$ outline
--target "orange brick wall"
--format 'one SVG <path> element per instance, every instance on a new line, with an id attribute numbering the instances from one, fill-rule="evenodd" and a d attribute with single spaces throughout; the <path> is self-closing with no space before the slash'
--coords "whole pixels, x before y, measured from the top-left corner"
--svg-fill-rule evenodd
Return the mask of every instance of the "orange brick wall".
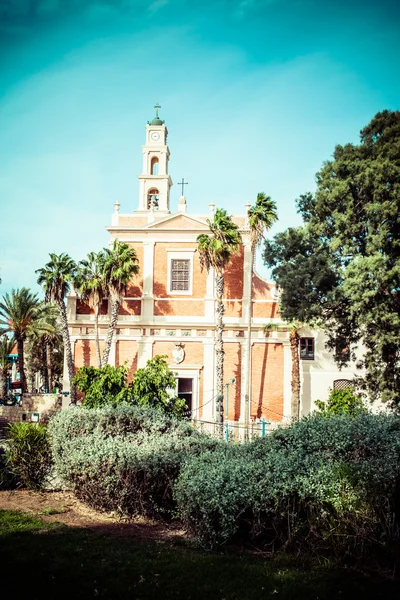
<path id="1" fill-rule="evenodd" d="M 201 272 L 199 258 L 199 254 L 197 250 L 197 243 L 183 243 L 156 243 L 154 250 L 154 279 L 153 292 L 156 297 L 174 297 L 174 294 L 167 294 L 168 278 L 168 256 L 167 251 L 173 247 L 178 247 L 183 250 L 186 249 L 195 249 L 193 260 L 193 297 L 202 298 L 206 295 L 206 279 L 207 275 L 206 271 Z M 204 309 L 199 314 L 204 314 Z"/>
<path id="2" fill-rule="evenodd" d="M 267 344 L 255 343 L 252 348 L 252 382 L 251 415 L 254 417 L 260 417 L 263 413 L 269 421 L 281 421 L 283 416 L 283 411 L 284 391 L 283 387 L 284 375 L 284 356 L 282 344 Z"/>
<path id="3" fill-rule="evenodd" d="M 242 315 L 242 303 L 238 301 L 234 301 L 226 300 L 225 302 L 224 300 L 225 312 L 225 316 L 232 317 L 241 317 Z"/>
<path id="4" fill-rule="evenodd" d="M 90 340 L 76 340 L 74 348 L 74 358 L 75 370 L 83 366 L 97 366 L 96 349 L 96 345 L 95 340 Z M 102 356 L 104 347 L 104 343 L 101 339 L 100 344 L 100 351 Z"/>
<path id="5" fill-rule="evenodd" d="M 192 316 L 204 316 L 204 308 L 205 306 L 203 301 L 188 301 L 176 300 L 177 301 L 172 300 L 154 300 L 154 315 L 159 316 L 165 315 Z"/>
<path id="6" fill-rule="evenodd" d="M 278 318 L 280 315 L 277 302 L 253 302 L 253 317 L 266 318 Z"/>
<path id="7" fill-rule="evenodd" d="M 141 297 L 143 290 L 143 271 L 144 251 L 143 244 L 137 243 L 128 243 L 135 251 L 138 259 L 139 274 L 133 277 L 131 281 L 128 285 L 125 296 L 129 297 Z"/>
<path id="8" fill-rule="evenodd" d="M 77 314 L 85 314 L 90 315 L 94 314 L 94 310 L 90 308 L 88 304 L 83 302 L 78 298 L 77 300 L 76 311 Z M 102 315 L 106 315 L 108 311 L 108 300 L 103 300 L 100 310 L 100 314 Z"/>
<path id="9" fill-rule="evenodd" d="M 240 416 L 241 383 L 241 347 L 240 343 L 235 342 L 231 343 L 224 343 L 224 349 L 225 353 L 224 360 L 224 379 L 226 383 L 232 377 L 236 379 L 235 384 L 229 385 L 229 401 L 228 406 L 229 410 L 228 415 L 229 420 L 238 420 Z M 226 387 L 224 387 L 224 418 L 226 418 Z"/>
<path id="10" fill-rule="evenodd" d="M 231 261 L 227 267 L 224 274 L 225 284 L 225 291 L 224 296 L 229 299 L 241 299 L 243 295 L 243 284 L 244 250 L 242 246 L 239 253 L 239 254 L 233 256 Z"/>
<path id="11" fill-rule="evenodd" d="M 140 315 L 141 313 L 141 300 L 123 300 L 120 306 L 119 311 L 119 315 Z"/>
<path id="12" fill-rule="evenodd" d="M 123 365 L 126 361 L 126 365 L 128 369 L 128 382 L 132 381 L 133 375 L 137 369 L 138 354 L 137 343 L 135 340 L 118 340 L 116 344 L 116 367 Z"/>

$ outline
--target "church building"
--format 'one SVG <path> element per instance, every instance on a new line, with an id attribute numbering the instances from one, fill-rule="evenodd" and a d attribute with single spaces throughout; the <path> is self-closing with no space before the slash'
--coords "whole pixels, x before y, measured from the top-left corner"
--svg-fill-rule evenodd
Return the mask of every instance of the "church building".
<path id="1" fill-rule="evenodd" d="M 204 214 L 190 214 L 186 198 L 182 194 L 174 208 L 170 201 L 172 181 L 169 172 L 170 151 L 167 143 L 168 129 L 157 113 L 160 107 L 156 104 L 156 116 L 145 127 L 145 142 L 142 147 L 143 169 L 139 177 L 139 195 L 136 210 L 123 214 L 117 201 L 108 229 L 111 245 L 116 238 L 129 244 L 135 249 L 139 262 L 139 274 L 129 284 L 121 307 L 108 362 L 115 366 L 127 364 L 130 379 L 135 371 L 156 355 L 166 355 L 169 366 L 176 375 L 178 396 L 185 398 L 193 418 L 212 422 L 216 419 L 215 334 L 216 323 L 214 291 L 214 274 L 201 271 L 196 239 L 199 234 L 208 232 L 207 219 L 212 219 L 215 208 L 214 204 L 209 204 Z M 247 223 L 248 205 L 243 205 L 243 215 L 234 215 L 233 220 L 239 227 L 243 242 L 239 254 L 235 255 L 225 272 L 224 359 L 224 376 L 228 398 L 228 420 L 245 422 L 247 406 L 245 399 L 250 299 L 252 306 L 250 374 L 250 418 L 278 422 L 290 418 L 292 364 L 288 329 L 281 324 L 276 286 L 252 272 L 249 229 Z M 325 349 L 322 336 L 306 330 L 300 346 L 302 390 L 301 411 L 304 415 L 313 408 L 312 401 L 326 398 L 335 381 L 353 377 L 353 371 L 339 374 L 332 358 Z M 67 310 L 75 368 L 96 363 L 93 317 L 89 308 L 73 293 L 68 297 Z M 111 307 L 104 301 L 99 322 L 101 344 L 105 340 Z M 279 324 L 266 335 L 264 328 L 268 324 Z"/>

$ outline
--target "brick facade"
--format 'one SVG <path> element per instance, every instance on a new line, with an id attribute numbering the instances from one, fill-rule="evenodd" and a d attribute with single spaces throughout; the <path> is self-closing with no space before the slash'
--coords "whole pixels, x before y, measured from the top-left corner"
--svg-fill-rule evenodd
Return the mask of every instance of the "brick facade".
<path id="1" fill-rule="evenodd" d="M 201 270 L 196 238 L 199 234 L 209 232 L 207 219 L 212 218 L 213 204 L 209 214 L 189 215 L 185 198 L 179 198 L 178 212 L 170 213 L 169 196 L 172 183 L 167 170 L 156 177 L 147 171 L 155 156 L 167 169 L 169 156 L 165 124 L 146 127 L 146 143 L 143 147 L 143 173 L 139 175 L 140 189 L 137 210 L 129 214 L 120 214 L 117 203 L 109 230 L 111 244 L 116 238 L 130 244 L 135 250 L 139 260 L 139 273 L 127 287 L 125 297 L 120 307 L 119 318 L 110 355 L 110 363 L 118 366 L 127 362 L 130 380 L 138 367 L 157 354 L 166 354 L 171 368 L 178 373 L 177 378 L 193 379 L 194 417 L 209 420 L 214 419 L 216 390 L 214 337 L 216 324 L 213 274 Z M 266 281 L 255 274 L 251 280 L 252 270 L 249 231 L 246 225 L 246 216 L 232 217 L 241 232 L 243 244 L 226 269 L 224 300 L 225 313 L 224 352 L 225 359 L 224 370 L 225 384 L 234 377 L 235 383 L 229 385 L 229 420 L 246 420 L 245 410 L 248 327 L 250 314 L 252 318 L 251 336 L 252 348 L 251 396 L 251 415 L 254 419 L 263 415 L 270 420 L 281 421 L 288 392 L 284 385 L 285 346 L 289 343 L 286 332 L 278 341 L 265 337 L 263 329 L 266 323 L 279 322 L 278 304 L 274 295 L 274 284 Z M 96 363 L 96 358 L 92 311 L 72 295 L 68 300 L 68 313 L 76 367 Z M 189 260 L 189 282 L 187 289 L 173 292 L 169 289 L 171 260 Z M 106 300 L 102 308 L 99 324 L 102 349 L 105 341 L 109 307 Z M 149 206 L 148 194 L 150 187 L 159 190 L 157 211 Z M 185 353 L 183 362 L 174 363 L 173 350 L 180 341 Z M 155 129 L 158 134 L 156 143 L 152 141 Z M 250 291 L 254 300 L 250 311 Z"/>

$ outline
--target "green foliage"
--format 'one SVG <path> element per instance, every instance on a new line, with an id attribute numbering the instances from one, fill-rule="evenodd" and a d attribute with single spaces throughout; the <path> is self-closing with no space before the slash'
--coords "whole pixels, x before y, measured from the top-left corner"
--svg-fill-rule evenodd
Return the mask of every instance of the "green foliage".
<path id="1" fill-rule="evenodd" d="M 52 457 L 47 432 L 47 428 L 42 425 L 24 422 L 14 423 L 8 425 L 8 431 L 9 439 L 6 452 L 7 462 L 10 465 L 12 473 L 19 479 L 22 485 L 30 489 L 39 489 L 45 484 L 52 469 Z"/>
<path id="2" fill-rule="evenodd" d="M 334 555 L 339 558 L 346 556 L 360 558 L 398 541 L 399 531 L 392 515 L 400 521 L 400 505 L 398 495 L 400 475 L 400 421 L 399 417 L 366 413 L 350 418 L 346 415 L 333 415 L 328 419 L 318 413 L 291 426 L 278 430 L 270 436 L 239 447 L 224 447 L 213 453 L 204 453 L 189 460 L 184 466 L 174 489 L 179 514 L 185 525 L 205 547 L 211 547 L 228 542 L 240 536 L 245 539 L 255 539 L 271 548 L 284 548 Z"/>
<path id="3" fill-rule="evenodd" d="M 69 255 L 65 253 L 58 255 L 54 253 L 49 253 L 50 261 L 43 267 L 35 271 L 38 275 L 37 283 L 42 286 L 45 292 L 45 298 L 47 302 L 53 302 L 57 304 L 63 302 L 70 289 L 72 283 L 76 275 L 77 265 Z"/>
<path id="4" fill-rule="evenodd" d="M 232 255 L 238 252 L 238 248 L 242 241 L 238 226 L 232 220 L 225 209 L 217 208 L 214 215 L 213 220 L 207 219 L 207 223 L 210 230 L 210 234 L 200 234 L 197 239 L 201 267 L 208 271 L 213 267 L 218 273 L 222 273 L 231 259 Z"/>
<path id="5" fill-rule="evenodd" d="M 317 400 L 315 403 L 317 407 L 323 414 L 330 415 L 342 414 L 355 415 L 364 412 L 367 410 L 361 398 L 355 394 L 351 388 L 340 390 L 331 390 L 327 402 Z"/>
<path id="6" fill-rule="evenodd" d="M 184 400 L 176 397 L 171 397 L 171 392 L 176 386 L 176 381 L 174 376 L 174 372 L 170 370 L 166 361 L 167 355 L 157 355 L 152 359 L 148 360 L 145 368 L 138 369 L 135 374 L 132 382 L 131 387 L 135 401 L 139 406 L 151 406 L 155 408 L 164 410 L 166 413 L 173 414 L 178 417 L 186 415 L 187 407 Z"/>
<path id="7" fill-rule="evenodd" d="M 264 237 L 265 232 L 269 230 L 278 219 L 276 204 L 272 199 L 263 192 L 257 194 L 255 205 L 251 206 L 248 212 L 248 216 L 250 232 L 251 246 L 253 253 L 255 249 L 261 242 Z"/>
<path id="8" fill-rule="evenodd" d="M 185 401 L 176 397 L 171 397 L 171 391 L 176 385 L 174 374 L 169 368 L 164 356 L 159 355 L 147 361 L 146 367 L 137 370 L 131 383 L 127 385 L 127 369 L 123 364 L 117 368 L 107 365 L 100 369 L 91 366 L 79 368 L 73 382 L 79 390 L 85 394 L 84 405 L 89 408 L 99 408 L 111 405 L 115 406 L 123 402 L 143 406 L 150 406 L 181 418 L 186 415 L 187 407 Z"/>
<path id="9" fill-rule="evenodd" d="M 394 406 L 400 405 L 400 234 L 398 217 L 400 209 L 400 111 L 384 111 L 377 114 L 361 132 L 361 143 L 335 147 L 333 159 L 325 162 L 317 176 L 317 190 L 315 194 L 304 194 L 298 201 L 298 207 L 306 226 L 279 234 L 265 246 L 264 258 L 267 265 L 273 268 L 272 274 L 282 291 L 281 310 L 284 319 L 297 319 L 306 323 L 313 322 L 323 326 L 328 336 L 330 349 L 334 349 L 337 345 L 362 342 L 365 349 L 363 359 L 359 366 L 365 367 L 366 373 L 360 383 L 372 398 L 378 397 Z M 340 353 L 335 356 L 340 366 L 355 355 L 347 357 Z"/>
<path id="10" fill-rule="evenodd" d="M 61 479 L 73 488 L 77 496 L 96 508 L 116 511 L 123 515 L 145 514 L 152 516 L 159 514 L 169 514 L 173 510 L 172 487 L 178 476 L 184 462 L 190 456 L 215 447 L 217 443 L 207 436 L 198 433 L 185 422 L 168 416 L 155 408 L 121 405 L 115 408 L 95 409 L 75 409 L 58 414 L 50 422 L 49 429 L 56 470 Z"/>
<path id="11" fill-rule="evenodd" d="M 12 471 L 11 466 L 8 461 L 4 448 L 0 447 L 0 490 L 11 490 L 15 488 L 19 483 L 18 479 Z"/>
<path id="12" fill-rule="evenodd" d="M 92 366 L 82 367 L 78 369 L 76 375 L 73 379 L 73 383 L 79 391 L 85 393 L 84 405 L 89 408 L 99 408 L 109 405 L 114 406 L 121 402 L 128 401 L 127 372 L 127 368 L 123 365 L 116 367 L 110 366 L 108 364 L 101 368 L 97 368 Z"/>

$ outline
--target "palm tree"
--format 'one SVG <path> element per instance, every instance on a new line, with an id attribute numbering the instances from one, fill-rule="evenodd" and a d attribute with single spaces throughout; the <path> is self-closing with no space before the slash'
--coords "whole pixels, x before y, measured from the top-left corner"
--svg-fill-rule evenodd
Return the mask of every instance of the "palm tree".
<path id="1" fill-rule="evenodd" d="M 56 317 L 57 313 L 56 307 L 51 304 L 41 303 L 41 309 L 40 319 L 33 323 L 32 329 L 29 336 L 24 344 L 24 361 L 26 368 L 26 383 L 28 392 L 33 392 L 35 376 L 38 370 L 38 352 L 41 345 L 41 341 L 47 338 L 58 335 L 58 326 Z"/>
<path id="2" fill-rule="evenodd" d="M 289 324 L 289 336 L 292 362 L 291 385 L 291 389 L 292 393 L 291 398 L 291 415 L 293 419 L 299 419 L 300 413 L 300 370 L 299 347 L 300 336 L 299 335 L 299 329 L 301 328 L 301 324 L 293 322 Z"/>
<path id="3" fill-rule="evenodd" d="M 208 271 L 213 267 L 215 274 L 216 316 L 217 316 L 215 345 L 216 357 L 217 401 L 217 420 L 220 425 L 220 435 L 222 435 L 223 409 L 224 363 L 223 336 L 224 325 L 223 321 L 224 307 L 223 301 L 224 287 L 224 272 L 231 259 L 232 255 L 238 252 L 239 246 L 242 242 L 238 226 L 232 220 L 226 210 L 217 208 L 212 221 L 207 219 L 211 235 L 207 234 L 200 234 L 197 239 L 201 268 Z"/>
<path id="4" fill-rule="evenodd" d="M 82 301 L 86 303 L 94 312 L 95 336 L 96 345 L 97 365 L 100 369 L 102 365 L 100 350 L 99 335 L 99 329 L 98 325 L 100 309 L 105 295 L 104 274 L 105 253 L 101 251 L 97 253 L 93 252 L 89 253 L 87 259 L 79 262 L 76 276 L 74 280 L 74 285 L 76 290 Z"/>
<path id="5" fill-rule="evenodd" d="M 111 312 L 110 321 L 105 344 L 102 361 L 103 365 L 107 364 L 109 357 L 114 330 L 117 323 L 119 310 L 122 299 L 122 295 L 133 275 L 137 275 L 139 271 L 138 259 L 135 250 L 125 243 L 115 238 L 112 249 L 105 249 L 104 278 L 105 286 L 111 302 Z"/>
<path id="6" fill-rule="evenodd" d="M 252 312 L 252 285 L 254 269 L 255 253 L 257 246 L 259 246 L 263 239 L 265 234 L 278 219 L 276 204 L 272 199 L 263 192 L 257 194 L 255 205 L 248 210 L 248 224 L 250 231 L 251 270 L 250 275 L 250 291 L 248 321 L 247 342 L 247 360 L 245 376 L 245 423 L 249 424 L 251 399 L 251 336 Z"/>
<path id="7" fill-rule="evenodd" d="M 0 341 L 0 394 L 1 398 L 5 399 L 7 392 L 7 384 L 10 374 L 12 366 L 9 359 L 9 356 L 12 352 L 15 342 L 14 336 L 10 340 L 5 334 Z"/>
<path id="8" fill-rule="evenodd" d="M 295 420 L 299 419 L 300 413 L 300 365 L 299 348 L 300 338 L 299 331 L 303 326 L 302 322 L 294 321 L 283 323 L 277 323 L 273 324 L 269 323 L 264 326 L 264 332 L 267 333 L 273 329 L 278 330 L 282 327 L 288 328 L 292 363 L 291 380 L 291 389 L 292 393 L 291 398 L 291 417 Z"/>
<path id="9" fill-rule="evenodd" d="M 37 270 L 38 276 L 38 284 L 42 286 L 45 291 L 45 298 L 47 302 L 53 302 L 58 308 L 67 364 L 70 387 L 70 392 L 71 404 L 76 404 L 76 396 L 75 387 L 72 382 L 74 374 L 74 365 L 69 334 L 66 309 L 64 300 L 70 289 L 71 284 L 76 274 L 76 264 L 68 254 L 64 253 L 58 254 L 50 253 L 50 260 L 44 267 Z"/>
<path id="10" fill-rule="evenodd" d="M 28 339 L 27 349 L 27 380 L 28 388 L 33 388 L 35 375 L 39 371 L 44 382 L 47 378 L 48 385 L 46 391 L 51 391 L 53 387 L 54 371 L 54 353 L 62 355 L 63 346 L 62 345 L 62 335 L 58 321 L 58 311 L 56 306 L 52 304 L 47 304 L 48 313 L 46 316 L 46 320 L 49 325 L 49 330 L 36 332 Z"/>
<path id="11" fill-rule="evenodd" d="M 38 299 L 37 294 L 34 294 L 28 289 L 24 287 L 16 290 L 12 289 L 10 296 L 7 292 L 0 303 L 0 334 L 12 332 L 16 341 L 18 350 L 18 358 L 21 386 L 24 393 L 26 390 L 26 380 L 24 360 L 24 343 L 28 337 L 36 333 L 49 330 L 49 326 L 45 318 L 47 307 Z"/>

